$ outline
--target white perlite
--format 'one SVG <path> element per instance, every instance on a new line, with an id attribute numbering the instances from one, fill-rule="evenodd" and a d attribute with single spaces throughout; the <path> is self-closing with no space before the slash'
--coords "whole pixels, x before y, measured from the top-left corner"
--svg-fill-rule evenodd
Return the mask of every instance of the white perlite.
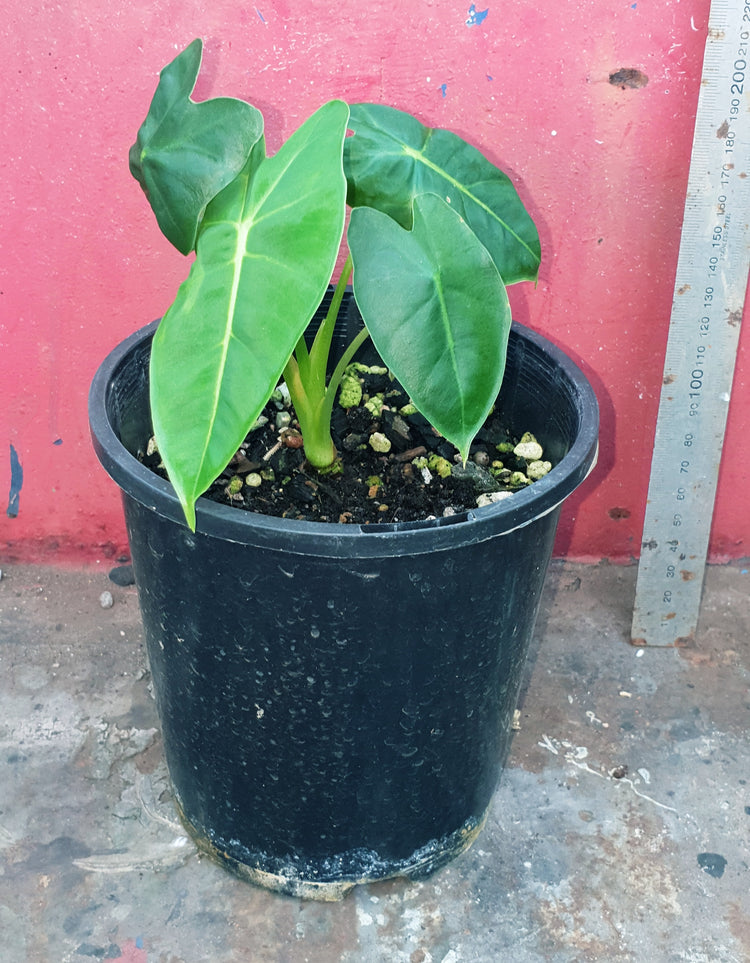
<path id="1" fill-rule="evenodd" d="M 536 441 L 522 441 L 513 449 L 513 453 L 518 457 L 525 459 L 529 463 L 535 462 L 541 460 L 543 453 L 543 447 Z"/>
<path id="2" fill-rule="evenodd" d="M 526 472 L 527 477 L 531 480 L 534 481 L 538 480 L 550 472 L 552 467 L 551 462 L 538 460 L 528 464 Z"/>
<path id="3" fill-rule="evenodd" d="M 483 507 L 500 501 L 512 495 L 512 492 L 506 491 L 500 491 L 498 492 L 484 493 L 479 495 L 476 500 L 477 507 Z"/>

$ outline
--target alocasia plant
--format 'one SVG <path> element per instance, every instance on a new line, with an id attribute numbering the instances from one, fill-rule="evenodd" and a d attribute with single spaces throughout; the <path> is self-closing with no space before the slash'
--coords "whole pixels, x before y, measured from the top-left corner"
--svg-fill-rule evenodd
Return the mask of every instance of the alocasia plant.
<path id="1" fill-rule="evenodd" d="M 540 256 L 538 233 L 509 178 L 466 141 L 449 131 L 428 128 L 408 114 L 386 106 L 330 101 L 312 114 L 273 156 L 266 156 L 262 114 L 245 102 L 224 97 L 197 103 L 190 100 L 202 58 L 202 42 L 196 39 L 163 70 L 149 112 L 130 153 L 130 169 L 145 191 L 163 234 L 184 254 L 196 252 L 190 272 L 154 335 L 150 368 L 152 418 L 159 451 L 191 528 L 195 527 L 195 502 L 232 458 L 282 377 L 286 381 L 300 426 L 308 464 L 321 471 L 337 460 L 330 430 L 331 405 L 344 369 L 366 336 L 426 418 L 467 458 L 470 444 L 491 409 L 502 382 L 511 317 L 506 285 L 537 278 Z M 328 378 L 329 350 L 343 291 L 350 280 L 365 325 Z M 346 240 L 349 252 L 327 316 L 309 349 L 303 336 L 332 278 L 342 242 L 347 204 L 352 208 Z"/>

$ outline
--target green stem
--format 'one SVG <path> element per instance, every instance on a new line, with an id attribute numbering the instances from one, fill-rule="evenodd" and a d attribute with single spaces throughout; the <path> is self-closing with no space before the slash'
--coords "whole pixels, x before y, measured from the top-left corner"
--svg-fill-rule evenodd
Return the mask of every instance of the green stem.
<path id="1" fill-rule="evenodd" d="M 311 412 L 307 418 L 298 409 L 297 414 L 302 434 L 306 460 L 310 465 L 319 470 L 323 470 L 330 467 L 335 462 L 337 453 L 331 436 L 330 421 L 323 420 L 319 417 L 317 412 Z"/>
<path id="2" fill-rule="evenodd" d="M 284 370 L 284 375 L 302 432 L 306 459 L 310 465 L 319 470 L 329 468 L 336 459 L 336 450 L 332 440 L 330 425 L 334 401 L 344 372 L 359 348 L 370 334 L 364 327 L 347 347 L 331 375 L 327 387 L 325 380 L 333 334 L 344 292 L 352 272 L 351 257 L 348 257 L 335 289 L 329 310 L 319 329 L 309 352 L 304 344 L 298 345 Z"/>
<path id="3" fill-rule="evenodd" d="M 353 266 L 351 254 L 348 254 L 340 276 L 337 282 L 327 314 L 319 328 L 310 351 L 310 376 L 316 380 L 316 386 L 324 390 L 332 339 L 339 313 L 340 307 L 346 287 L 351 277 Z"/>
<path id="4" fill-rule="evenodd" d="M 298 342 L 294 350 L 291 360 L 296 361 L 300 375 L 299 375 L 303 382 L 309 381 L 310 375 L 310 358 L 305 338 L 303 333 Z"/>
<path id="5" fill-rule="evenodd" d="M 293 353 L 283 371 L 282 376 L 288 388 L 293 405 L 299 417 L 300 413 L 309 408 L 309 402 L 299 364 Z"/>
<path id="6" fill-rule="evenodd" d="M 301 410 L 295 406 L 303 437 L 305 453 L 308 463 L 319 470 L 329 468 L 336 459 L 336 450 L 331 437 L 330 427 L 333 404 L 344 372 L 359 348 L 370 334 L 364 327 L 355 337 L 347 348 L 333 371 L 327 387 L 320 396 L 316 396 L 317 405 L 310 405 L 306 396 Z"/>
<path id="7" fill-rule="evenodd" d="M 331 375 L 319 412 L 321 419 L 325 418 L 327 423 L 330 423 L 335 397 L 344 372 L 358 350 L 369 336 L 369 331 L 364 327 L 354 338 L 345 351 Z"/>
<path id="8" fill-rule="evenodd" d="M 328 467 L 335 461 L 336 451 L 330 434 L 330 422 L 320 418 L 320 409 L 325 400 L 325 391 L 316 391 L 309 377 L 305 378 L 303 371 L 296 358 L 292 356 L 284 369 L 283 376 L 288 388 L 303 437 L 305 455 L 309 463 L 315 467 L 321 469 Z"/>

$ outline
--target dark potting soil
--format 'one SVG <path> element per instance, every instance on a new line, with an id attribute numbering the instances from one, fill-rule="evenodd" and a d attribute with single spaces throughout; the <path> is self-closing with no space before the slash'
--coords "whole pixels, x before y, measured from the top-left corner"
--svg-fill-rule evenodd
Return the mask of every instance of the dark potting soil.
<path id="1" fill-rule="evenodd" d="M 410 521 L 457 514 L 501 498 L 525 487 L 550 469 L 532 436 L 512 437 L 502 422 L 502 411 L 493 411 L 472 443 L 469 461 L 463 466 L 457 449 L 434 430 L 424 417 L 412 409 L 407 395 L 382 366 L 360 366 L 348 369 L 349 378 L 341 388 L 362 397 L 345 409 L 337 402 L 332 415 L 332 437 L 339 456 L 335 472 L 321 474 L 306 463 L 301 433 L 285 392 L 277 390 L 231 463 L 202 497 L 261 514 L 311 521 L 371 524 Z M 145 464 L 163 477 L 167 477 L 156 450 L 142 457 Z"/>

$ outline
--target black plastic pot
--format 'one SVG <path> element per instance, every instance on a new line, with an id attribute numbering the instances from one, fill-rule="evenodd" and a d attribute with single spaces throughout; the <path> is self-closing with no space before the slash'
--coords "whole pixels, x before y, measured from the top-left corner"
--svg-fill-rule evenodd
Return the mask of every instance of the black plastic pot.
<path id="1" fill-rule="evenodd" d="M 129 338 L 108 356 L 92 383 L 89 412 L 94 448 L 104 467 L 121 488 L 166 756 L 181 814 L 190 833 L 204 850 L 250 881 L 293 895 L 337 899 L 356 883 L 397 876 L 424 877 L 470 846 L 483 823 L 507 753 L 523 664 L 533 628 L 561 504 L 593 467 L 597 453 L 598 409 L 592 389 L 578 367 L 540 335 L 514 325 L 500 404 L 511 429 L 534 432 L 556 466 L 546 477 L 509 499 L 453 517 L 415 523 L 368 526 L 298 522 L 262 516 L 200 500 L 195 535 L 188 530 L 172 488 L 133 457 L 150 436 L 147 369 L 153 324 Z"/>

